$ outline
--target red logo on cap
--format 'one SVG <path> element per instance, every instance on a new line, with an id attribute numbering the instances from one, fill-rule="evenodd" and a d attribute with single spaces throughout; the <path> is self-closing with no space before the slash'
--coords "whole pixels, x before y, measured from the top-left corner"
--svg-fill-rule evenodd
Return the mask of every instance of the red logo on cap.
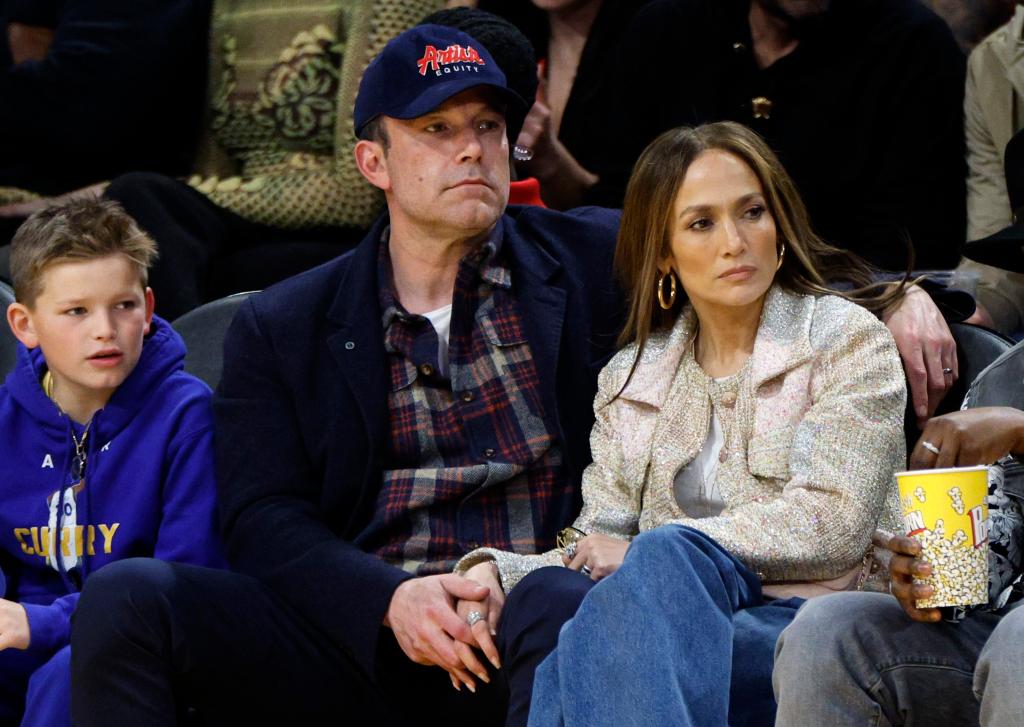
<path id="1" fill-rule="evenodd" d="M 424 55 L 417 63 L 420 74 L 425 76 L 428 66 L 434 71 L 438 71 L 441 65 L 447 65 L 457 63 L 473 63 L 485 66 L 485 62 L 474 48 L 454 44 L 441 51 L 429 44 L 425 48 Z"/>

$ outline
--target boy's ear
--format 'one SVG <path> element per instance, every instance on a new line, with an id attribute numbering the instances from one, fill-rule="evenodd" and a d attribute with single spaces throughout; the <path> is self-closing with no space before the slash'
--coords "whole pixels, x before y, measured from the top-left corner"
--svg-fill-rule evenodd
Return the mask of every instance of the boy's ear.
<path id="1" fill-rule="evenodd" d="M 144 335 L 149 335 L 151 324 L 155 309 L 155 299 L 153 291 L 150 287 L 146 287 L 144 295 L 145 301 L 145 322 Z"/>
<path id="2" fill-rule="evenodd" d="M 28 307 L 21 303 L 15 302 L 9 305 L 7 309 L 7 321 L 10 328 L 17 339 L 30 350 L 39 345 L 38 338 L 34 330 L 31 312 Z"/>
<path id="3" fill-rule="evenodd" d="M 366 140 L 359 140 L 354 149 L 355 158 L 359 171 L 371 184 L 385 191 L 390 190 L 390 180 L 387 170 L 387 164 L 383 146 L 377 142 Z"/>

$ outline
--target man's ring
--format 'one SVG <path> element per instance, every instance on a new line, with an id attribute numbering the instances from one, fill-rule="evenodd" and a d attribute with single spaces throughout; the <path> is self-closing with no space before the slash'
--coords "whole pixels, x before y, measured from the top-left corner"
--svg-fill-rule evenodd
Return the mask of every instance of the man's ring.
<path id="1" fill-rule="evenodd" d="M 480 611 L 474 610 L 468 613 L 467 622 L 470 627 L 473 627 L 477 623 L 485 619 L 483 615 Z"/>
<path id="2" fill-rule="evenodd" d="M 585 565 L 581 566 L 580 572 L 584 575 L 589 577 L 592 573 L 591 569 L 588 565 L 584 564 Z"/>
<path id="3" fill-rule="evenodd" d="M 565 555 L 570 561 L 575 558 L 576 553 L 577 549 L 577 542 L 571 542 L 565 549 Z"/>
<path id="4" fill-rule="evenodd" d="M 928 441 L 922 441 L 921 443 L 924 448 L 930 452 L 936 455 L 940 455 L 940 449 L 932 443 Z"/>
<path id="5" fill-rule="evenodd" d="M 948 376 L 953 374 L 953 369 L 949 367 L 946 367 L 941 370 L 943 374 Z"/>

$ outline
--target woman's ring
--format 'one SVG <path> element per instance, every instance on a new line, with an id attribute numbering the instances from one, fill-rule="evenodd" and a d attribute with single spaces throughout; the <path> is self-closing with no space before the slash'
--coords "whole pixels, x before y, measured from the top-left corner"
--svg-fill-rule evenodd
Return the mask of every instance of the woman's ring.
<path id="1" fill-rule="evenodd" d="M 575 558 L 576 553 L 577 549 L 577 542 L 571 542 L 565 549 L 565 555 L 570 561 Z"/>
<path id="2" fill-rule="evenodd" d="M 470 627 L 474 626 L 477 623 L 485 619 L 483 615 L 480 611 L 474 610 L 468 613 L 467 622 Z"/>
<path id="3" fill-rule="evenodd" d="M 585 565 L 581 566 L 580 572 L 584 575 L 589 577 L 592 573 L 591 569 L 588 565 L 584 564 Z"/>
<path id="4" fill-rule="evenodd" d="M 936 455 L 940 455 L 940 449 L 932 443 L 928 441 L 922 440 L 921 444 L 925 449 Z"/>
<path id="5" fill-rule="evenodd" d="M 942 373 L 947 376 L 949 376 L 953 374 L 953 369 L 949 367 L 945 367 L 942 369 Z"/>

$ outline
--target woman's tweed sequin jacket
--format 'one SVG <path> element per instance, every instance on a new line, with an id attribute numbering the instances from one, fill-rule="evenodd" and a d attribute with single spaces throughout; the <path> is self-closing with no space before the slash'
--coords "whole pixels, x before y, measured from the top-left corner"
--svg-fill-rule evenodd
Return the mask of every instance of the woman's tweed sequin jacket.
<path id="1" fill-rule="evenodd" d="M 652 335 L 630 382 L 622 391 L 638 349 L 633 343 L 618 352 L 600 374 L 591 442 L 593 461 L 582 477 L 583 508 L 574 525 L 582 531 L 629 539 L 644 530 L 671 523 L 690 526 L 714 538 L 762 577 L 767 595 L 806 597 L 862 584 L 875 527 L 898 528 L 899 513 L 893 473 L 906 465 L 903 426 L 906 395 L 904 374 L 894 342 L 886 327 L 865 310 L 838 297 L 793 295 L 775 285 L 768 293 L 746 376 L 731 377 L 724 385 L 707 376 L 692 356 L 696 317 L 688 306 L 672 329 Z M 676 503 L 673 486 L 676 473 L 695 458 L 706 439 L 712 410 L 717 414 L 725 435 L 717 478 L 728 507 L 718 516 L 701 519 L 689 518 Z M 458 573 L 483 560 L 495 559 L 506 592 L 533 568 L 562 564 L 560 549 L 541 554 L 517 554 L 484 548 L 468 553 L 456 567 Z"/>

